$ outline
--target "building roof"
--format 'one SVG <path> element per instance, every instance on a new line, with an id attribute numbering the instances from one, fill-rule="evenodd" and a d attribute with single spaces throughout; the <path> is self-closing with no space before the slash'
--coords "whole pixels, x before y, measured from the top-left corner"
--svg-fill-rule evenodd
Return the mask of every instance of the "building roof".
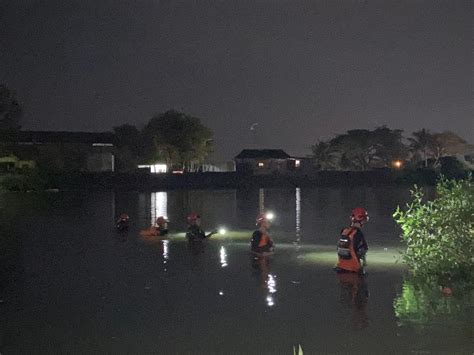
<path id="1" fill-rule="evenodd" d="M 20 131 L 18 134 L 18 141 L 21 143 L 74 143 L 95 144 L 93 143 L 113 144 L 114 138 L 113 133 L 107 132 L 102 132 L 98 133 L 94 132 L 76 132 L 54 131 Z"/>
<path id="2" fill-rule="evenodd" d="M 234 159 L 287 159 L 292 158 L 286 152 L 280 149 L 243 149 Z"/>

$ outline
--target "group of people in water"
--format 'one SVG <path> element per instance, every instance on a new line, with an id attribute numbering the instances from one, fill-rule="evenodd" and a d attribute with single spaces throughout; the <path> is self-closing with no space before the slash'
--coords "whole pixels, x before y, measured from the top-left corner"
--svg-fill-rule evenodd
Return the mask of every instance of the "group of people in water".
<path id="1" fill-rule="evenodd" d="M 365 208 L 357 207 L 352 210 L 350 218 L 351 222 L 350 226 L 341 230 L 337 246 L 338 261 L 335 270 L 339 273 L 344 273 L 348 272 L 361 274 L 365 273 L 364 268 L 366 265 L 366 255 L 368 248 L 364 235 L 361 230 L 364 224 L 368 222 L 369 218 L 368 213 Z M 250 243 L 251 253 L 258 257 L 265 257 L 273 254 L 274 248 L 273 241 L 269 235 L 270 223 L 270 218 L 266 215 L 261 213 L 257 215 L 256 224 L 257 229 L 253 232 Z M 187 220 L 188 228 L 186 234 L 186 238 L 189 243 L 199 243 L 219 232 L 215 230 L 207 234 L 201 229 L 201 219 L 199 214 L 193 212 L 187 216 Z M 168 221 L 166 217 L 160 215 L 151 227 L 139 233 L 145 236 L 162 237 L 168 235 Z M 125 231 L 129 229 L 130 217 L 126 214 L 121 214 L 116 223 L 117 230 L 121 231 Z"/>

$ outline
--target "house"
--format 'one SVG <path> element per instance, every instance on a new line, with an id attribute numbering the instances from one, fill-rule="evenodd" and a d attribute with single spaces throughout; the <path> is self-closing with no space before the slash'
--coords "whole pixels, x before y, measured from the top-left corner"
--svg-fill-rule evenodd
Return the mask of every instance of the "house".
<path id="1" fill-rule="evenodd" d="M 229 162 L 212 163 L 208 163 L 202 164 L 199 170 L 202 172 L 234 172 L 236 171 L 235 162 L 233 161 L 227 161 Z"/>
<path id="2" fill-rule="evenodd" d="M 32 169 L 36 166 L 35 165 L 34 161 L 28 160 L 21 160 L 16 157 L 17 156 L 12 155 L 8 155 L 0 158 L 0 172 L 10 172 L 19 170 Z"/>
<path id="3" fill-rule="evenodd" d="M 14 143 L 0 136 L 0 144 L 4 146 L 9 146 L 11 151 L 19 160 L 26 161 L 32 161 L 37 165 L 59 170 L 94 172 L 114 172 L 114 146 L 113 142 L 114 136 L 112 133 L 71 132 L 51 131 L 21 131 L 16 133 Z"/>
<path id="4" fill-rule="evenodd" d="M 263 174 L 280 173 L 285 174 L 299 169 L 301 162 L 299 159 L 293 158 L 284 151 L 280 149 L 244 149 L 234 158 L 236 165 L 236 171 L 239 173 L 251 173 L 257 175 Z"/>

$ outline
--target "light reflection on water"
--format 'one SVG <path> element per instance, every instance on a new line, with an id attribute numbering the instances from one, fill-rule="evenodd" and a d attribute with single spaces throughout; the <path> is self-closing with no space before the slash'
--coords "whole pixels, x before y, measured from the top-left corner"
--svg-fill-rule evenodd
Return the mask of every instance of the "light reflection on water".
<path id="1" fill-rule="evenodd" d="M 224 225 L 229 231 L 254 228 L 255 215 L 262 211 L 273 211 L 277 217 L 272 224 L 272 234 L 277 240 L 294 243 L 324 244 L 333 245 L 338 232 L 349 223 L 349 213 L 354 206 L 364 206 L 371 212 L 370 221 L 364 228 L 370 242 L 381 246 L 398 244 L 400 231 L 391 215 L 398 205 L 404 205 L 410 195 L 408 189 L 394 188 L 337 189 L 331 188 L 297 188 L 289 189 L 224 190 L 218 191 L 164 191 L 138 194 L 138 205 L 130 205 L 130 194 L 123 195 L 116 194 L 114 203 L 115 213 L 127 212 L 140 227 L 147 228 L 161 215 L 170 217 L 170 230 L 181 231 L 186 230 L 186 215 L 191 211 L 197 211 L 202 217 L 203 230 L 212 230 Z"/>
<path id="2" fill-rule="evenodd" d="M 42 197 L 18 194 L 2 203 L 5 211 L 17 206 L 18 222 L 9 224 L 16 228 L 15 238 L 3 239 L 9 243 L 9 260 L 22 270 L 9 285 L 9 292 L 1 294 L 5 322 L 0 334 L 2 353 L 29 353 L 82 352 L 122 353 L 124 348 L 133 353 L 203 353 L 292 353 L 292 345 L 301 343 L 306 353 L 320 353 L 322 348 L 331 353 L 382 353 L 390 348 L 400 353 L 421 352 L 463 353 L 471 344 L 467 335 L 471 320 L 467 319 L 466 302 L 442 298 L 434 287 L 420 293 L 418 286 L 403 286 L 403 269 L 384 266 L 387 253 L 383 248 L 386 244 L 398 244 L 398 230 L 391 220 L 392 209 L 406 201 L 407 189 L 293 189 L 198 191 L 116 194 L 112 204 L 110 194 L 71 195 L 57 193 L 45 203 Z M 339 231 L 348 221 L 348 212 L 353 205 L 365 205 L 372 215 L 366 231 L 373 258 L 369 256 L 368 279 L 343 280 L 332 272 L 334 243 Z M 275 212 L 277 219 L 271 231 L 277 248 L 273 257 L 255 260 L 249 256 L 249 242 L 255 219 L 261 204 Z M 226 225 L 230 231 L 224 236 L 208 240 L 194 252 L 189 250 L 182 234 L 186 227 L 186 214 L 194 209 L 203 215 L 203 229 L 210 230 L 219 225 Z M 172 222 L 169 240 L 138 238 L 138 230 L 148 227 L 158 215 L 169 215 Z M 119 211 L 131 215 L 131 228 L 127 234 L 116 234 L 111 217 Z M 438 313 L 433 322 L 430 297 L 435 297 Z M 423 325 L 413 324 L 412 319 L 423 319 Z M 339 342 L 341 332 L 348 342 Z M 396 298 L 397 316 L 392 307 Z M 183 331 L 193 336 L 182 338 Z"/>
<path id="3" fill-rule="evenodd" d="M 220 259 L 221 268 L 222 267 L 226 267 L 227 265 L 227 255 L 226 250 L 224 246 L 221 246 L 219 253 Z"/>
<path id="4" fill-rule="evenodd" d="M 169 240 L 164 240 L 162 241 L 163 245 L 163 251 L 162 256 L 163 254 L 164 263 L 166 263 L 169 258 Z"/>

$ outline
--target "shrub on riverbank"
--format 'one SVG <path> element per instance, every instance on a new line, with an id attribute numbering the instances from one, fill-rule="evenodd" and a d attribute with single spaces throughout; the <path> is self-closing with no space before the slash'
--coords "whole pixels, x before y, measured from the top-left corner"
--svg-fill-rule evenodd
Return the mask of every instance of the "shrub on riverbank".
<path id="1" fill-rule="evenodd" d="M 410 268 L 413 274 L 437 278 L 443 282 L 456 278 L 472 280 L 472 271 L 474 267 L 474 189 L 471 176 L 464 180 L 450 180 L 443 178 L 439 180 L 436 186 L 437 197 L 431 201 L 425 201 L 422 189 L 415 186 L 412 192 L 412 201 L 407 204 L 407 209 L 403 210 L 398 207 L 394 214 L 395 221 L 402 227 L 402 239 L 406 245 L 406 250 L 403 254 L 403 259 Z"/>

